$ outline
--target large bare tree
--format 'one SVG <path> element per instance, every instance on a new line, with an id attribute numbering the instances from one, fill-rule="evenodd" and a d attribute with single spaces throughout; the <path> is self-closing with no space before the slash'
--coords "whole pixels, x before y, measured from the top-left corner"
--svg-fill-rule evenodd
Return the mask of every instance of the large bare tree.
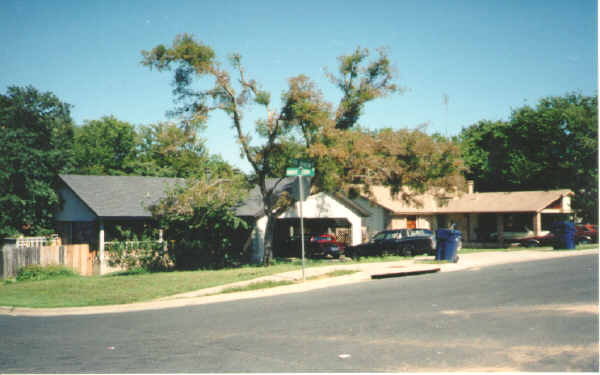
<path id="1" fill-rule="evenodd" d="M 160 45 L 149 51 L 142 51 L 144 65 L 161 71 L 174 69 L 174 93 L 180 105 L 171 113 L 182 118 L 184 126 L 189 129 L 204 123 L 210 113 L 215 110 L 223 110 L 231 119 L 233 128 L 244 155 L 252 167 L 262 196 L 264 213 L 267 217 L 264 263 L 268 266 L 273 256 L 273 231 L 274 219 L 290 206 L 293 198 L 287 194 L 275 194 L 278 184 L 266 184 L 274 162 L 278 157 L 284 142 L 284 136 L 294 129 L 300 128 L 309 146 L 315 143 L 321 129 L 333 123 L 336 129 L 349 129 L 355 124 L 365 103 L 371 100 L 399 91 L 393 80 L 392 70 L 384 50 L 379 50 L 379 58 L 368 64 L 369 50 L 357 48 L 352 54 L 340 57 L 339 75 L 329 74 L 330 79 L 342 90 L 343 96 L 335 112 L 330 110 L 331 106 L 318 97 L 298 101 L 309 106 L 303 110 L 306 119 L 302 121 L 298 106 L 292 108 L 295 93 L 316 91 L 302 89 L 303 84 L 312 85 L 305 76 L 290 80 L 290 90 L 283 95 L 284 107 L 281 111 L 271 107 L 270 94 L 262 89 L 256 81 L 248 78 L 239 54 L 230 55 L 231 72 L 223 68 L 212 48 L 198 41 L 192 35 L 184 34 L 176 37 L 171 47 Z M 259 147 L 251 145 L 251 134 L 245 131 L 243 125 L 244 112 L 249 103 L 263 106 L 267 115 L 255 124 L 254 132 L 265 140 Z M 194 78 L 212 78 L 212 88 L 193 89 Z M 295 90 L 295 85 L 300 85 L 299 90 Z"/>

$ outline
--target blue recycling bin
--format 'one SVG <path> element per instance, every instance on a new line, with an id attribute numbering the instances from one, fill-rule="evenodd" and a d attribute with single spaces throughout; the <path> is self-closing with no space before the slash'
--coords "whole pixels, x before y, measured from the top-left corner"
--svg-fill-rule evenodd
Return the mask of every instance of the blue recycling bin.
<path id="1" fill-rule="evenodd" d="M 575 249 L 575 237 L 576 231 L 574 223 L 571 221 L 560 221 L 562 222 L 557 222 L 552 225 L 551 230 L 555 237 L 553 249 Z"/>
<path id="2" fill-rule="evenodd" d="M 438 229 L 436 232 L 436 260 L 445 260 L 457 263 L 458 260 L 457 251 L 462 238 L 462 234 L 459 230 L 445 229 Z"/>

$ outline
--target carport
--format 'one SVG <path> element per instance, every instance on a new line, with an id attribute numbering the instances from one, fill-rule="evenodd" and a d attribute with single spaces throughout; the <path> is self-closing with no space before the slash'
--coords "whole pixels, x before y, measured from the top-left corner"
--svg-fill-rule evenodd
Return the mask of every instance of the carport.
<path id="1" fill-rule="evenodd" d="M 283 218 L 276 221 L 274 229 L 274 248 L 276 257 L 301 257 L 300 232 L 300 218 Z M 335 236 L 337 241 L 347 246 L 351 244 L 352 226 L 351 222 L 346 218 L 304 218 L 304 225 L 305 241 L 308 241 L 312 236 L 324 234 L 331 234 Z"/>
<path id="2" fill-rule="evenodd" d="M 475 193 L 471 192 L 448 202 L 447 206 L 437 209 L 438 227 L 446 227 L 453 222 L 463 234 L 463 240 L 475 246 L 489 241 L 489 234 L 493 232 L 497 233 L 497 241 L 500 246 L 504 246 L 504 232 L 513 228 L 528 227 L 531 231 L 533 236 L 539 236 L 545 228 L 555 221 L 561 220 L 573 214 L 571 207 L 571 198 L 574 194 L 571 190 L 563 189 L 559 190 L 502 192 Z"/>
<path id="3" fill-rule="evenodd" d="M 321 192 L 307 197 L 303 203 L 303 212 L 306 240 L 310 239 L 310 235 L 330 233 L 335 234 L 339 241 L 349 245 L 356 245 L 362 242 L 362 219 L 371 213 L 340 194 L 329 194 Z M 300 256 L 300 217 L 299 212 L 300 202 L 296 202 L 277 218 L 274 229 L 274 256 L 279 257 L 295 257 Z M 238 216 L 243 217 L 254 226 L 251 241 L 253 260 L 260 261 L 264 255 L 264 239 L 266 228 L 267 218 L 262 211 L 260 198 L 255 191 L 246 201 L 244 205 L 237 210 Z M 291 184 L 294 180 L 285 180 L 280 189 L 284 190 L 286 185 L 284 183 Z"/>

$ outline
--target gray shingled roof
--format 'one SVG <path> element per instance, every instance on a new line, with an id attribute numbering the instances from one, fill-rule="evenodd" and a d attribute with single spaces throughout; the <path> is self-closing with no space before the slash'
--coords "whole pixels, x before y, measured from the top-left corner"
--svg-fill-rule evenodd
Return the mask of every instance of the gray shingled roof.
<path id="1" fill-rule="evenodd" d="M 243 203 L 243 204 L 236 209 L 236 215 L 250 217 L 261 217 L 264 213 L 263 209 L 264 205 L 262 199 L 259 187 L 255 186 L 249 193 L 247 198 Z M 286 177 L 282 179 L 270 178 L 266 180 L 267 189 L 270 189 L 278 183 L 275 190 L 275 194 L 278 195 L 285 191 L 292 193 L 296 177 Z"/>
<path id="2" fill-rule="evenodd" d="M 76 175 L 59 175 L 63 182 L 100 218 L 150 218 L 151 214 L 146 207 L 164 197 L 167 190 L 173 187 L 177 184 L 181 185 L 185 184 L 185 179 L 175 178 L 147 177 L 143 176 L 98 176 Z"/>
<path id="3" fill-rule="evenodd" d="M 242 205 L 237 208 L 236 213 L 239 216 L 254 217 L 256 218 L 264 215 L 262 197 L 258 186 L 255 186 L 250 192 L 247 198 Z M 278 196 L 282 191 L 287 191 L 294 194 L 297 187 L 297 177 L 286 177 L 278 184 L 275 192 Z M 370 212 L 364 209 L 341 194 L 338 193 L 331 196 L 339 201 L 362 216 L 370 216 Z M 309 196 L 310 186 L 310 178 L 306 177 L 302 177 L 306 180 L 303 186 L 305 196 Z M 266 179 L 267 188 L 272 188 L 278 179 Z"/>

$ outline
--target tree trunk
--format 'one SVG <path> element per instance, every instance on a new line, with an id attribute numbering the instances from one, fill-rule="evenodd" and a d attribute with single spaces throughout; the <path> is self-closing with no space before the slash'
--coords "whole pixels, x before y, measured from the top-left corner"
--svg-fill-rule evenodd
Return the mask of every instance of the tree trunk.
<path id="1" fill-rule="evenodd" d="M 268 266 L 271 264 L 273 257 L 273 241 L 274 217 L 271 215 L 267 215 L 267 222 L 265 231 L 264 246 L 264 253 L 263 262 L 264 266 Z"/>

